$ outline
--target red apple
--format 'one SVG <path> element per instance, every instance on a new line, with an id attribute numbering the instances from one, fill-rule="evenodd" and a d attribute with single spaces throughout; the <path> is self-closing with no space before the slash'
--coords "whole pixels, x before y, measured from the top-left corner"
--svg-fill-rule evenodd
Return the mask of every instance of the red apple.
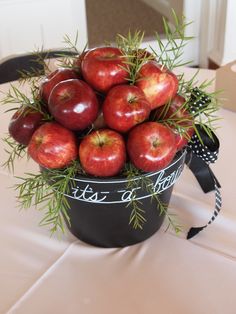
<path id="1" fill-rule="evenodd" d="M 172 100 L 170 104 L 168 106 L 166 111 L 163 107 L 162 107 L 157 108 L 154 114 L 155 114 L 156 119 L 163 120 L 168 119 L 173 120 L 174 124 L 170 124 L 170 126 L 173 130 L 175 134 L 176 140 L 176 144 L 177 150 L 179 150 L 186 146 L 188 142 L 194 133 L 194 119 L 190 113 L 188 111 L 184 105 L 186 102 L 185 98 L 177 94 Z M 181 127 L 183 131 L 181 134 L 178 129 L 181 129 Z"/>
<path id="2" fill-rule="evenodd" d="M 69 129 L 74 130 L 84 130 L 94 122 L 97 117 L 99 108 L 98 101 L 95 93 L 89 85 L 85 82 L 81 80 L 77 79 L 72 79 L 70 80 L 62 81 L 55 86 L 52 91 L 49 98 L 49 110 L 55 119 L 57 121 Z"/>
<path id="3" fill-rule="evenodd" d="M 127 67 L 126 60 L 120 49 L 113 47 L 101 47 L 89 51 L 83 58 L 81 66 L 82 74 L 86 82 L 96 90 L 105 93 L 112 87 L 119 84 L 123 84 L 127 82 L 128 74 L 127 70 L 125 68 Z"/>
<path id="4" fill-rule="evenodd" d="M 147 119 L 150 113 L 150 105 L 146 99 L 144 94 L 141 89 L 135 86 L 131 85 L 119 85 L 112 88 L 108 93 L 103 104 L 103 109 L 104 119 L 107 125 L 111 128 L 116 130 L 120 132 L 126 132 L 132 128 L 135 125 L 142 122 Z"/>
<path id="5" fill-rule="evenodd" d="M 173 73 L 163 66 L 159 64 L 155 61 L 147 61 L 141 68 L 138 74 L 138 78 L 135 85 L 142 89 L 147 99 L 151 105 L 151 109 L 153 109 L 163 105 L 169 101 L 174 97 L 177 92 L 178 88 L 178 80 L 174 73 Z"/>
<path id="6" fill-rule="evenodd" d="M 52 169 L 63 168 L 67 166 L 74 160 L 77 158 L 77 150 L 78 150 L 75 136 L 72 131 L 67 129 L 55 122 L 47 122 L 38 128 L 34 133 L 29 143 L 28 149 L 28 153 L 32 159 L 38 163 L 41 167 Z"/>
<path id="7" fill-rule="evenodd" d="M 173 132 L 168 128 L 160 123 L 154 122 L 146 122 L 134 127 L 130 132 L 128 138 L 127 144 L 127 148 L 128 154 L 132 163 L 138 168 L 146 172 L 158 171 L 164 168 L 171 162 L 174 157 L 176 153 L 175 136 Z"/>
<path id="8" fill-rule="evenodd" d="M 21 108 L 15 112 L 10 121 L 9 128 L 8 126 L 9 133 L 14 140 L 20 144 L 27 146 L 34 132 L 43 122 L 43 116 L 44 115 L 39 112 L 29 108 Z"/>
<path id="9" fill-rule="evenodd" d="M 40 86 L 40 94 L 43 101 L 44 102 L 47 104 L 49 99 L 50 94 L 55 85 L 62 81 L 70 79 L 74 79 L 79 78 L 73 69 L 62 68 L 58 68 L 58 69 L 49 74 L 42 82 Z"/>
<path id="10" fill-rule="evenodd" d="M 121 135 L 113 130 L 107 129 L 94 131 L 85 137 L 81 142 L 79 148 L 79 156 L 81 164 L 83 168 L 88 174 L 101 177 L 108 177 L 117 175 L 120 172 L 124 165 L 126 160 L 126 152 L 125 143 Z"/>

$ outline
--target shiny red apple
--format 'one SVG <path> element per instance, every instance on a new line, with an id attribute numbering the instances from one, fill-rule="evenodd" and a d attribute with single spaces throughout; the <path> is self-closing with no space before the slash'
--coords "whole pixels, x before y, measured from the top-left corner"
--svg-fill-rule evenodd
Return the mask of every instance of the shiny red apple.
<path id="1" fill-rule="evenodd" d="M 166 110 L 162 107 L 160 107 L 154 112 L 156 119 L 163 120 L 170 120 L 170 126 L 173 130 L 175 134 L 177 151 L 186 146 L 188 142 L 194 133 L 194 119 L 192 115 L 188 111 L 185 106 L 186 102 L 185 98 L 180 95 L 176 94 L 176 95 L 172 100 L 170 104 L 168 105 Z"/>
<path id="2" fill-rule="evenodd" d="M 21 108 L 15 112 L 10 121 L 10 123 L 8 129 L 9 133 L 14 140 L 20 144 L 27 146 L 34 132 L 43 122 L 43 116 L 44 115 L 39 112 L 29 108 Z"/>
<path id="3" fill-rule="evenodd" d="M 107 125 L 111 128 L 116 130 L 120 132 L 126 132 L 136 125 L 142 122 L 148 118 L 150 113 L 150 105 L 141 89 L 133 85 L 119 85 L 112 88 L 108 93 L 103 104 L 103 111 L 104 119 Z"/>
<path id="4" fill-rule="evenodd" d="M 89 174 L 94 176 L 103 177 L 108 177 L 117 175 L 120 172 L 124 165 L 126 160 L 126 152 L 125 143 L 123 137 L 118 133 L 112 130 L 108 129 L 103 129 L 94 131 L 85 137 L 81 142 L 79 148 L 79 156 L 81 164 L 84 170 Z"/>
<path id="5" fill-rule="evenodd" d="M 74 130 L 84 130 L 93 123 L 97 119 L 99 107 L 97 97 L 95 93 L 89 85 L 85 82 L 81 80 L 77 79 L 72 79 L 70 80 L 62 81 L 55 86 L 50 94 L 48 107 L 50 112 L 56 120 L 61 124 L 69 129 Z"/>
<path id="6" fill-rule="evenodd" d="M 146 172 L 158 171 L 164 168 L 171 162 L 174 157 L 176 153 L 175 135 L 171 130 L 162 124 L 155 122 L 146 122 L 134 127 L 130 132 L 128 137 L 127 146 L 127 150 L 131 161 L 137 168 L 142 170 Z"/>
<path id="7" fill-rule="evenodd" d="M 49 74 L 41 83 L 40 88 L 40 94 L 43 101 L 44 102 L 47 104 L 49 99 L 50 94 L 55 85 L 62 81 L 70 79 L 75 79 L 79 77 L 73 69 L 65 68 L 59 68 Z"/>
<path id="8" fill-rule="evenodd" d="M 94 89 L 103 93 L 107 93 L 111 87 L 119 84 L 123 84 L 127 82 L 128 74 L 127 69 L 126 59 L 120 49 L 113 47 L 99 47 L 91 50 L 87 52 L 83 58 L 81 66 L 82 74 L 85 81 Z"/>
<path id="9" fill-rule="evenodd" d="M 148 61 L 142 65 L 140 70 L 138 74 L 138 78 L 135 84 L 137 86 L 143 91 L 147 99 L 151 105 L 151 109 L 154 109 L 158 107 L 163 105 L 168 102 L 174 97 L 177 92 L 178 88 L 178 80 L 175 74 L 170 71 L 165 67 L 159 64 L 155 61 L 150 60 L 152 61 Z"/>
<path id="10" fill-rule="evenodd" d="M 45 168 L 54 169 L 63 168 L 69 165 L 72 161 L 76 159 L 78 154 L 77 150 L 78 150 L 75 136 L 73 132 L 65 128 L 59 124 L 55 122 L 47 122 L 38 128 L 34 133 L 29 143 L 28 148 L 28 152 L 29 156 L 41 166 Z"/>

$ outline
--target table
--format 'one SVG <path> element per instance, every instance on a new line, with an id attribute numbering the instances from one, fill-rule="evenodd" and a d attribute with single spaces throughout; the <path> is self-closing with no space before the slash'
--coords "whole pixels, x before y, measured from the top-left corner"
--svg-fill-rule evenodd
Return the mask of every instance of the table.
<path id="1" fill-rule="evenodd" d="M 106 249 L 93 247 L 80 241 L 68 233 L 60 239 L 51 236 L 48 230 L 37 225 L 43 214 L 33 209 L 23 212 L 18 210 L 14 192 L 10 187 L 16 183 L 16 179 L 4 169 L 0 170 L 1 211 L 0 228 L 0 313 L 29 314 L 49 314 L 53 313 L 64 314 L 158 314 L 236 314 L 236 214 L 235 209 L 236 199 L 235 186 L 236 172 L 234 164 L 235 149 L 236 113 L 221 109 L 218 114 L 222 117 L 217 134 L 221 141 L 220 155 L 216 164 L 211 167 L 222 185 L 223 207 L 221 212 L 214 223 L 191 240 L 186 240 L 186 232 L 193 225 L 198 226 L 206 223 L 211 216 L 214 205 L 214 192 L 204 194 L 187 166 L 176 185 L 171 199 L 170 212 L 176 213 L 184 231 L 178 236 L 170 229 L 165 232 L 166 222 L 154 236 L 144 242 L 130 247 Z M 23 160 L 17 163 L 15 175 L 21 175 L 27 171 L 39 171 L 35 162 Z M 2 115 L 5 108 L 1 108 L 1 138 L 6 131 L 11 113 Z M 201 70 L 199 74 L 199 80 L 214 78 L 215 71 Z M 1 142 L 0 155 L 1 163 L 7 158 Z M 191 76 L 196 69 L 185 69 L 185 76 Z M 8 90 L 9 84 L 0 85 L 0 91 Z"/>

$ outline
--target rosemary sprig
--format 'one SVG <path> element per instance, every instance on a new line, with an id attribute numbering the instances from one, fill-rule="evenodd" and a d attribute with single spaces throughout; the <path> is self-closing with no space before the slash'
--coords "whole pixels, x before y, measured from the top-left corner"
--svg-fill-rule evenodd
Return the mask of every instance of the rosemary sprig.
<path id="1" fill-rule="evenodd" d="M 160 211 L 160 215 L 165 215 L 166 219 L 167 217 L 168 224 L 166 230 L 167 231 L 170 227 L 174 230 L 176 234 L 178 234 L 182 231 L 182 227 L 179 223 L 176 217 L 176 215 L 168 213 L 168 204 L 163 203 L 158 196 L 158 194 L 153 192 L 149 187 L 150 191 L 148 191 L 153 193 L 153 194 L 151 196 L 152 201 L 154 200 L 157 204 Z M 148 186 L 152 187 L 151 186 L 150 183 Z"/>
<path id="2" fill-rule="evenodd" d="M 8 147 L 4 149 L 7 154 L 8 154 L 8 158 L 2 165 L 2 167 L 7 168 L 8 168 L 9 172 L 14 173 L 14 165 L 16 160 L 25 157 L 26 153 L 26 148 L 25 146 L 14 141 L 10 135 L 9 135 L 2 139 L 3 141 Z"/>
<path id="3" fill-rule="evenodd" d="M 116 44 L 119 49 L 123 52 L 124 61 L 123 61 L 126 66 L 122 66 L 122 68 L 128 72 L 128 80 L 131 85 L 135 83 L 136 82 L 138 78 L 138 74 L 143 64 L 148 61 L 153 59 L 155 57 L 152 55 L 148 55 L 150 54 L 146 53 L 146 49 L 141 49 L 140 47 L 142 43 L 144 35 L 144 32 L 137 31 L 133 34 L 129 31 L 127 35 L 128 36 L 124 36 L 120 34 L 119 33 L 116 37 Z"/>
<path id="4" fill-rule="evenodd" d="M 39 90 L 37 86 L 30 87 L 30 93 L 32 98 L 30 98 L 18 88 L 15 85 L 11 84 L 9 89 L 7 93 L 3 95 L 5 96 L 1 101 L 0 103 L 3 105 L 11 105 L 11 107 L 4 111 L 6 112 L 13 111 L 18 111 L 20 115 L 21 114 L 25 115 L 30 112 L 36 112 L 34 111 L 41 113 L 43 118 L 42 118 L 45 122 L 53 120 L 53 118 L 51 114 L 46 110 L 45 111 L 45 106 L 42 102 L 39 96 Z"/>
<path id="5" fill-rule="evenodd" d="M 185 35 L 186 28 L 190 23 L 185 22 L 185 18 L 183 15 L 180 19 L 173 10 L 174 29 L 172 30 L 173 27 L 168 24 L 167 20 L 163 17 L 163 23 L 165 32 L 165 36 L 167 41 L 164 45 L 163 39 L 156 31 L 155 36 L 159 50 L 157 53 L 151 46 L 152 55 L 145 54 L 145 50 L 144 48 L 142 56 L 139 51 L 144 37 L 144 32 L 137 31 L 133 34 L 129 31 L 126 37 L 120 34 L 117 35 L 116 40 L 117 47 L 121 49 L 124 54 L 124 62 L 127 66 L 122 67 L 129 73 L 129 79 L 130 84 L 134 84 L 137 80 L 140 69 L 145 62 L 151 60 L 155 57 L 156 61 L 164 67 L 166 67 L 171 70 L 177 67 L 189 64 L 190 62 L 183 62 L 182 57 L 184 52 L 184 48 L 189 40 L 193 38 Z"/>
<path id="6" fill-rule="evenodd" d="M 194 128 L 197 135 L 201 143 L 202 143 L 201 137 L 195 125 L 198 124 L 204 129 L 205 129 L 210 138 L 213 139 L 212 134 L 209 128 L 213 131 L 215 131 L 217 127 L 216 122 L 221 119 L 215 114 L 219 109 L 219 100 L 218 98 L 221 91 L 208 92 L 207 89 L 212 84 L 213 80 L 205 80 L 200 84 L 196 81 L 197 75 L 199 71 L 197 71 L 189 81 L 185 81 L 183 76 L 180 77 L 179 86 L 179 93 L 183 94 L 186 99 L 185 107 L 189 112 L 189 103 L 191 99 L 191 95 L 195 95 L 195 102 L 198 102 L 202 97 L 200 94 L 199 96 L 195 94 L 194 89 L 196 87 L 203 92 L 205 96 L 209 98 L 209 104 L 205 107 L 197 107 L 193 116 L 194 120 Z"/>
<path id="7" fill-rule="evenodd" d="M 153 189 L 153 183 L 151 179 L 145 175 L 133 165 L 131 163 L 127 163 L 123 174 L 127 177 L 128 181 L 127 185 L 127 189 L 132 189 L 132 198 L 130 202 L 129 202 L 127 206 L 132 208 L 130 215 L 130 219 L 129 224 L 133 224 L 132 225 L 134 229 L 143 229 L 143 225 L 145 224 L 146 220 L 145 216 L 145 212 L 142 208 L 142 202 L 137 199 L 137 195 L 136 190 L 140 187 L 144 190 L 150 195 L 152 201 L 156 201 L 157 207 L 160 211 L 160 215 L 166 215 L 168 222 L 168 229 L 170 225 L 174 230 L 178 234 L 181 230 L 181 226 L 173 219 L 174 215 L 169 214 L 167 210 L 168 207 L 167 204 L 162 203 L 157 192 Z"/>
<path id="8" fill-rule="evenodd" d="M 146 176 L 142 176 L 141 179 L 142 187 L 145 187 L 146 191 L 151 195 L 151 201 L 155 201 L 157 203 L 157 207 L 160 211 L 160 215 L 165 215 L 168 221 L 168 224 L 167 229 L 170 227 L 172 227 L 176 234 L 180 233 L 182 229 L 181 225 L 178 223 L 173 214 L 169 214 L 168 211 L 168 204 L 163 203 L 160 199 L 158 194 L 153 188 L 153 184 L 152 180 L 148 177 Z"/>
<path id="9" fill-rule="evenodd" d="M 26 177 L 17 177 L 22 183 L 16 184 L 15 188 L 18 193 L 18 199 L 20 207 L 24 209 L 34 206 L 39 210 L 45 211 L 43 219 L 40 221 L 40 225 L 49 226 L 52 234 L 59 230 L 64 232 L 64 219 L 68 224 L 70 223 L 68 213 L 69 205 L 65 195 L 69 193 L 75 182 L 72 180 L 76 174 L 79 168 L 77 160 L 71 164 L 71 165 L 64 169 L 57 170 L 53 169 L 43 169 L 40 174 L 26 173 Z"/>
<path id="10" fill-rule="evenodd" d="M 181 104 L 172 114 L 168 114 L 168 110 L 169 110 L 171 105 L 171 101 L 165 104 L 167 105 L 162 106 L 159 111 L 155 112 L 154 113 L 152 119 L 154 121 L 161 123 L 171 129 L 177 131 L 177 133 L 184 137 L 188 140 L 191 138 L 188 132 L 194 125 L 194 118 L 188 110 L 188 102 L 186 101 Z M 181 111 L 183 112 L 187 111 L 187 115 L 179 114 Z"/>
<path id="11" fill-rule="evenodd" d="M 80 53 L 77 47 L 78 43 L 78 30 L 77 30 L 74 41 L 72 41 L 70 37 L 67 35 L 66 34 L 63 38 L 63 43 L 71 50 L 77 53 L 77 54 L 81 54 Z"/>
<path id="12" fill-rule="evenodd" d="M 19 81 L 21 84 L 25 84 L 26 82 L 32 86 L 37 86 L 42 77 L 43 76 L 49 73 L 50 73 L 49 60 L 49 55 L 50 51 L 45 51 L 43 47 L 39 49 L 32 53 L 32 58 L 30 62 L 35 63 L 35 67 L 33 66 L 28 70 L 24 70 L 18 71 L 21 77 L 20 77 Z"/>
<path id="13" fill-rule="evenodd" d="M 141 207 L 142 203 L 138 200 L 137 199 L 137 195 L 136 190 L 139 186 L 139 180 L 134 180 L 135 177 L 140 176 L 141 172 L 130 163 L 126 163 L 123 173 L 124 176 L 127 177 L 127 183 L 126 188 L 132 190 L 132 196 L 130 201 L 127 205 L 128 208 L 132 208 L 131 209 L 129 224 L 133 226 L 134 229 L 143 229 L 143 226 L 146 221 L 145 216 L 145 212 Z"/>
<path id="14" fill-rule="evenodd" d="M 118 48 L 122 50 L 126 55 L 131 55 L 140 48 L 141 45 L 143 41 L 144 36 L 144 32 L 139 31 L 135 31 L 133 35 L 131 31 L 129 31 L 126 37 L 120 34 L 117 34 L 116 39 L 116 43 Z"/>
<path id="15" fill-rule="evenodd" d="M 179 18 L 173 9 L 172 12 L 174 23 L 173 28 L 167 21 L 163 16 L 164 34 L 162 39 L 156 31 L 155 35 L 157 43 L 159 50 L 159 52 L 156 51 L 151 47 L 153 54 L 156 56 L 157 62 L 165 66 L 170 70 L 175 69 L 173 68 L 186 65 L 192 62 L 183 62 L 182 57 L 184 52 L 184 48 L 189 40 L 191 40 L 193 37 L 186 36 L 185 33 L 186 27 L 191 24 L 191 22 L 186 22 L 184 16 Z M 168 39 L 167 40 L 166 44 L 163 44 L 163 39 L 164 38 Z"/>
<path id="16" fill-rule="evenodd" d="M 18 71 L 20 75 L 19 81 L 21 84 L 25 84 L 27 82 L 31 83 L 32 85 L 36 86 L 38 82 L 45 73 L 43 69 L 42 68 L 38 68 L 30 67 L 30 70 L 24 70 Z"/>
<path id="17" fill-rule="evenodd" d="M 129 224 L 135 229 L 143 229 L 143 225 L 145 224 L 146 220 L 144 216 L 145 212 L 141 207 L 142 203 L 142 202 L 136 199 L 135 196 L 134 196 L 128 204 L 127 207 L 131 206 L 132 209 L 130 215 L 130 219 Z"/>
<path id="18" fill-rule="evenodd" d="M 45 74 L 46 74 L 50 73 L 50 69 L 49 65 L 50 61 L 49 59 L 50 49 L 49 51 L 45 51 L 43 47 L 40 49 L 36 50 L 35 54 L 34 52 L 35 59 L 35 63 L 41 65 L 43 67 Z"/>
<path id="19" fill-rule="evenodd" d="M 1 101 L 2 106 L 3 105 L 13 105 L 11 104 L 18 105 L 17 109 L 16 107 L 6 110 L 6 112 L 13 110 L 16 110 L 20 108 L 25 109 L 30 109 L 39 112 L 44 115 L 45 115 L 45 113 L 42 109 L 42 105 L 40 100 L 38 96 L 38 89 L 36 88 L 31 87 L 30 89 L 30 93 L 32 97 L 33 98 L 30 98 L 18 88 L 15 85 L 11 84 L 9 89 L 5 96 Z"/>
<path id="20" fill-rule="evenodd" d="M 72 68 L 79 71 L 80 70 L 76 68 L 75 64 L 75 60 L 79 58 L 82 54 L 84 54 L 87 48 L 87 43 L 85 46 L 82 51 L 82 52 L 78 50 L 77 46 L 78 44 L 78 30 L 76 33 L 75 39 L 73 40 L 67 35 L 64 36 L 63 40 L 63 44 L 67 45 L 66 46 L 66 48 L 64 52 L 62 52 L 58 53 L 57 58 L 58 56 L 58 64 L 60 67 L 67 68 Z M 70 54 L 67 53 L 70 52 Z"/>

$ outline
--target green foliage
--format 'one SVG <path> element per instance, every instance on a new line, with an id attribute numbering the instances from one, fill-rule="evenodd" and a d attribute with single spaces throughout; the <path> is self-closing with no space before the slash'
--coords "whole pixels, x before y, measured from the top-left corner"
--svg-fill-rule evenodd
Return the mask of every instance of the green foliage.
<path id="1" fill-rule="evenodd" d="M 190 23 L 185 22 L 185 18 L 183 15 L 180 19 L 173 10 L 172 12 L 174 25 L 170 25 L 163 16 L 163 22 L 165 34 L 162 38 L 156 31 L 155 36 L 156 40 L 159 51 L 154 50 L 151 46 L 150 48 L 152 52 L 152 56 L 144 55 L 146 53 L 140 54 L 140 50 L 143 50 L 144 53 L 146 49 L 141 49 L 141 45 L 143 41 L 144 36 L 144 32 L 137 31 L 133 34 L 129 31 L 126 37 L 120 34 L 117 35 L 116 40 L 117 47 L 121 49 L 124 54 L 124 62 L 129 66 L 124 68 L 129 74 L 129 79 L 130 84 L 134 84 L 138 77 L 138 73 L 143 64 L 149 60 L 152 60 L 155 56 L 155 60 L 164 67 L 164 66 L 171 70 L 177 67 L 186 65 L 192 62 L 184 62 L 182 59 L 184 53 L 184 49 L 188 41 L 192 39 L 192 37 L 187 37 L 185 34 L 186 28 Z M 166 44 L 163 43 L 163 39 L 166 39 Z"/>
<path id="2" fill-rule="evenodd" d="M 50 72 L 49 65 L 49 58 L 48 60 L 49 55 L 49 51 L 47 52 L 44 51 L 43 46 L 42 48 L 35 51 L 32 55 L 32 59 L 31 61 L 35 63 L 35 67 L 31 67 L 30 70 L 24 70 L 18 71 L 21 77 L 20 77 L 19 81 L 21 84 L 28 83 L 32 86 L 33 86 L 37 89 L 38 84 L 42 77 Z"/>
<path id="3" fill-rule="evenodd" d="M 134 34 L 133 34 L 129 31 L 126 37 L 120 34 L 117 34 L 116 39 L 116 44 L 118 48 L 122 51 L 123 55 L 123 63 L 126 65 L 121 67 L 128 72 L 128 80 L 130 84 L 134 84 L 138 78 L 138 73 L 141 67 L 149 58 L 144 55 L 142 58 L 142 56 L 138 57 L 140 54 L 140 46 L 143 40 L 144 34 L 144 32 L 138 31 L 134 32 Z"/>
<path id="4" fill-rule="evenodd" d="M 39 210 L 44 210 L 44 218 L 41 220 L 40 225 L 49 226 L 52 233 L 53 233 L 59 230 L 64 232 L 64 219 L 68 224 L 70 223 L 68 215 L 69 204 L 65 195 L 70 193 L 70 189 L 73 187 L 74 181 L 72 179 L 76 174 L 79 168 L 78 162 L 75 161 L 65 169 L 55 170 L 44 169 L 39 174 L 27 173 L 25 177 L 17 177 L 21 182 L 14 187 L 18 193 L 18 200 L 21 208 L 25 209 L 34 206 Z"/>
<path id="5" fill-rule="evenodd" d="M 138 31 L 134 32 L 134 34 L 130 33 L 132 32 L 130 30 L 127 35 L 127 36 L 122 35 L 117 33 L 116 40 L 117 47 L 123 51 L 125 55 L 131 55 L 140 48 L 141 45 L 143 41 L 144 36 L 144 32 Z"/>
<path id="6" fill-rule="evenodd" d="M 70 179 L 78 173 L 83 172 L 78 161 L 74 161 L 68 168 L 58 170 L 53 169 L 49 170 L 43 170 L 38 174 L 26 173 L 24 178 L 17 178 L 21 181 L 14 187 L 18 193 L 18 199 L 19 203 L 22 208 L 28 208 L 35 205 L 37 209 L 44 211 L 44 216 L 40 224 L 49 226 L 52 233 L 58 230 L 64 231 L 64 218 L 69 225 L 68 211 L 69 205 L 65 195 L 70 193 L 74 181 Z M 163 20 L 166 40 L 164 45 L 162 38 L 157 32 L 155 35 L 159 51 L 152 50 L 152 55 L 145 54 L 146 50 L 140 48 L 145 34 L 139 30 L 133 33 L 128 32 L 127 36 L 117 35 L 116 40 L 117 47 L 121 49 L 123 53 L 124 63 L 124 68 L 129 74 L 129 83 L 134 84 L 139 78 L 139 73 L 140 69 L 144 63 L 155 58 L 157 62 L 170 70 L 188 64 L 182 60 L 185 45 L 193 38 L 185 36 L 186 27 L 191 23 L 186 23 L 184 16 L 179 19 L 173 10 L 173 15 L 174 25 L 170 25 L 164 17 Z M 160 214 L 165 214 L 169 224 L 177 233 L 181 230 L 181 226 L 177 223 L 174 216 L 169 214 L 167 210 L 167 206 L 160 201 L 159 196 L 153 189 L 153 185 L 149 178 L 128 162 L 122 174 L 128 178 L 127 188 L 133 191 L 132 198 L 127 207 L 131 209 L 129 223 L 136 229 L 142 229 L 146 222 L 145 213 L 135 191 L 140 187 L 147 192 L 160 210 Z M 27 82 L 30 86 L 31 99 L 13 85 L 3 99 L 2 104 L 14 106 L 6 111 L 22 109 L 36 110 L 44 115 L 45 120 L 49 120 L 53 118 L 45 113 L 44 105 L 39 98 L 39 82 L 43 73 L 32 68 L 31 71 L 21 71 L 21 83 Z M 212 83 L 206 81 L 199 85 L 199 89 L 204 91 L 210 98 L 211 102 L 207 108 L 198 110 L 196 119 L 194 115 L 195 122 L 201 124 L 204 129 L 204 124 L 212 128 L 213 124 L 217 119 L 214 114 L 218 107 L 216 93 L 207 93 L 206 88 Z M 74 61 L 81 53 L 77 48 L 78 40 L 78 31 L 73 42 L 67 34 L 64 38 L 64 43 L 68 48 L 65 52 L 58 55 L 60 67 L 74 68 Z M 8 159 L 4 164 L 10 171 L 14 171 L 14 164 L 17 159 L 23 158 L 26 154 L 26 148 L 22 145 L 18 144 L 8 137 L 4 139 L 9 148 L 5 150 L 9 155 Z M 184 96 L 186 101 L 178 110 L 184 109 L 188 110 L 190 96 L 196 83 L 197 72 L 189 81 L 185 81 L 183 75 L 179 75 L 179 88 L 178 93 Z M 170 127 L 176 128 L 180 134 L 185 134 L 190 122 L 185 118 L 179 118 L 175 112 L 172 116 L 158 121 Z M 49 67 L 46 61 L 47 55 L 41 51 L 36 52 L 38 64 L 42 65 L 45 73 L 49 73 Z M 163 107 L 163 117 L 168 110 L 170 102 Z M 72 56 L 67 54 L 68 50 L 74 52 Z M 154 114 L 153 120 L 157 119 Z M 82 53 L 86 50 L 85 47 Z"/>
<path id="7" fill-rule="evenodd" d="M 78 43 L 78 32 L 77 30 L 76 35 L 74 41 L 72 41 L 70 37 L 67 35 L 65 35 L 63 39 L 63 43 L 71 50 L 78 54 L 79 55 L 80 53 L 77 47 Z"/>
<path id="8" fill-rule="evenodd" d="M 190 40 L 194 37 L 186 37 L 185 33 L 187 26 L 192 23 L 187 23 L 184 16 L 178 17 L 173 9 L 172 11 L 173 18 L 174 22 L 174 26 L 170 25 L 164 17 L 163 18 L 164 32 L 165 30 L 164 36 L 161 38 L 159 34 L 155 33 L 157 44 L 160 52 L 156 52 L 153 48 L 152 50 L 155 56 L 156 56 L 157 62 L 165 66 L 170 70 L 175 69 L 173 68 L 186 65 L 192 62 L 183 62 L 182 57 L 184 53 L 184 49 L 189 40 Z M 163 38 L 166 38 L 167 40 L 166 44 L 163 44 Z"/>
<path id="9" fill-rule="evenodd" d="M 80 55 L 81 55 L 85 52 L 87 48 L 87 43 L 85 46 L 82 51 L 82 52 L 79 51 L 77 47 L 78 43 L 78 30 L 76 33 L 75 39 L 73 40 L 67 35 L 64 36 L 63 41 L 67 48 L 64 52 L 62 52 L 57 55 L 58 59 L 58 64 L 60 67 L 67 68 L 71 68 L 77 70 L 74 63 L 76 59 L 78 59 Z M 75 53 L 71 55 L 68 55 L 68 51 L 71 52 Z"/>
<path id="10" fill-rule="evenodd" d="M 24 145 L 16 143 L 12 138 L 10 135 L 7 135 L 3 140 L 7 147 L 7 148 L 4 149 L 8 156 L 7 160 L 2 164 L 2 167 L 7 168 L 10 172 L 14 173 L 14 166 L 16 159 L 22 159 L 26 154 L 26 148 Z"/>
<path id="11" fill-rule="evenodd" d="M 37 87 L 33 86 L 30 87 L 30 92 L 31 98 L 30 98 L 18 88 L 14 85 L 12 84 L 11 83 L 10 88 L 1 101 L 1 104 L 4 105 L 11 106 L 5 112 L 21 110 L 22 114 L 26 114 L 31 111 L 35 111 L 40 113 L 44 116 L 44 120 L 51 120 L 52 116 L 45 111 L 44 105 L 41 101 L 39 97 L 39 90 Z"/>
<path id="12" fill-rule="evenodd" d="M 165 215 L 167 219 L 168 223 L 168 228 L 171 226 L 177 234 L 181 231 L 181 227 L 175 218 L 175 216 L 168 213 L 168 205 L 161 202 L 158 193 L 154 190 L 153 185 L 153 181 L 147 176 L 130 163 L 127 163 L 124 170 L 123 175 L 127 177 L 128 182 L 126 188 L 132 191 L 132 200 L 128 203 L 127 207 L 131 207 L 130 219 L 129 224 L 131 224 L 134 229 L 143 229 L 143 225 L 146 223 L 145 212 L 142 207 L 142 201 L 138 200 L 136 190 L 140 187 L 150 195 L 151 201 L 156 203 L 157 209 L 159 209 L 161 215 Z"/>

